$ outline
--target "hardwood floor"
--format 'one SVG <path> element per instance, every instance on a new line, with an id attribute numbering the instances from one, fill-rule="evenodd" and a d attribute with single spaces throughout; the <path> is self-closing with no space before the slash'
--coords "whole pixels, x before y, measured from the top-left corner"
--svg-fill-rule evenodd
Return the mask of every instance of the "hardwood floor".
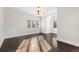
<path id="1" fill-rule="evenodd" d="M 29 39 L 24 39 L 19 46 L 16 51 L 17 52 L 47 52 L 51 50 L 52 48 L 44 38 L 44 37 L 40 35 L 41 36 L 36 36 Z M 41 46 L 41 50 L 40 48 Z M 39 45 L 40 45 L 40 46 L 39 47 Z"/>
<path id="2" fill-rule="evenodd" d="M 79 52 L 79 47 L 74 46 L 60 41 L 58 41 L 58 47 L 59 49 L 64 51 L 65 52 Z"/>
<path id="3" fill-rule="evenodd" d="M 1 47 L 1 52 L 12 52 L 16 51 L 17 48 L 21 43 L 24 39 L 30 38 L 36 36 L 40 35 L 38 34 L 40 33 L 36 34 L 35 34 L 23 36 L 10 38 L 5 39 Z"/>
<path id="4" fill-rule="evenodd" d="M 2 52 L 26 52 L 24 51 L 29 52 L 79 52 L 79 47 L 74 46 L 63 42 L 57 41 L 57 47 L 55 47 L 53 41 L 55 37 L 56 39 L 57 35 L 52 33 L 47 34 L 39 33 L 38 34 L 34 34 L 26 36 L 23 36 L 11 38 L 5 39 L 0 50 Z M 41 36 L 41 37 L 40 38 L 40 36 Z M 40 41 L 41 40 L 43 41 Z M 27 42 L 27 43 L 26 44 L 26 42 Z M 32 44 L 33 43 L 35 44 Z M 52 45 L 52 43 L 53 43 L 53 44 Z M 47 48 L 48 47 L 50 48 Z"/>

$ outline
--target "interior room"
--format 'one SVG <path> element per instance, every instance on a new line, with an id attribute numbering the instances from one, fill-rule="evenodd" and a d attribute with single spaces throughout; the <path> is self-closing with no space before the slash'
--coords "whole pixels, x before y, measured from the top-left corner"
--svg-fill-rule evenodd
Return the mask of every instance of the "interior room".
<path id="1" fill-rule="evenodd" d="M 0 52 L 78 52 L 79 50 L 79 8 L 77 7 L 0 7 Z"/>

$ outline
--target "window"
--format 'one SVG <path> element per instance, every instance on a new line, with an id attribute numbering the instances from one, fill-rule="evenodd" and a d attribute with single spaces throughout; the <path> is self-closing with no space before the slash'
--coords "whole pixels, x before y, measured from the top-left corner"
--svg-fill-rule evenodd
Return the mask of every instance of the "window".
<path id="1" fill-rule="evenodd" d="M 27 20 L 27 28 L 39 28 L 39 20 Z"/>
<path id="2" fill-rule="evenodd" d="M 53 28 L 57 28 L 57 24 L 56 20 L 53 20 Z"/>
<path id="3" fill-rule="evenodd" d="M 27 28 L 31 28 L 31 20 L 27 20 Z"/>

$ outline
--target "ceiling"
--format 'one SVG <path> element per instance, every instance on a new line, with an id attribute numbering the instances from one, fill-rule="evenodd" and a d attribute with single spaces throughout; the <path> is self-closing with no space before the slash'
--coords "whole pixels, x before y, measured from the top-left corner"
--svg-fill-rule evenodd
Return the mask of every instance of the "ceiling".
<path id="1" fill-rule="evenodd" d="M 36 15 L 34 12 L 34 8 L 37 8 L 35 7 L 16 7 L 16 9 L 20 10 L 20 11 L 28 13 L 32 15 Z M 43 15 L 47 15 L 51 13 L 56 12 L 57 8 L 53 7 L 42 7 L 44 11 L 42 15 L 43 17 Z"/>

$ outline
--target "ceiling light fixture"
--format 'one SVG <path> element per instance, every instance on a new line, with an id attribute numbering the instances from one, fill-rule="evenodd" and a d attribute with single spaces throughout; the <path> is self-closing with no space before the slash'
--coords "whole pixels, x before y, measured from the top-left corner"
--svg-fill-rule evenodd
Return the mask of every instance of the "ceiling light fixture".
<path id="1" fill-rule="evenodd" d="M 34 7 L 34 11 L 37 16 L 41 16 L 43 13 L 43 8 L 39 7 L 35 8 Z"/>

